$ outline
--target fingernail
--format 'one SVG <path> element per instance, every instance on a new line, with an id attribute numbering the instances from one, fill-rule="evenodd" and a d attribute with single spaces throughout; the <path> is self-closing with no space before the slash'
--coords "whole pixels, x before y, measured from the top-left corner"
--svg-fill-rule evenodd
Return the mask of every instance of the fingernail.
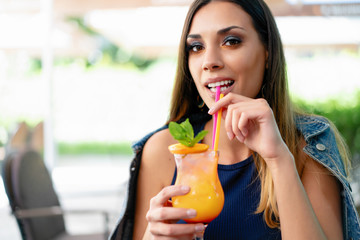
<path id="1" fill-rule="evenodd" d="M 213 109 L 215 108 L 211 107 L 208 112 L 208 114 L 212 114 L 213 113 Z"/>
<path id="2" fill-rule="evenodd" d="M 190 187 L 188 186 L 181 186 L 181 190 L 183 191 L 187 191 L 186 192 L 190 190 Z"/>
<path id="3" fill-rule="evenodd" d="M 227 132 L 228 137 L 231 141 L 234 137 L 234 134 L 231 132 Z"/>
<path id="4" fill-rule="evenodd" d="M 196 210 L 192 209 L 188 209 L 190 210 L 187 210 L 187 214 L 189 218 L 192 218 L 196 216 L 197 214 Z"/>
<path id="5" fill-rule="evenodd" d="M 195 231 L 198 232 L 202 232 L 206 229 L 205 228 L 203 224 L 200 224 L 195 226 Z"/>
<path id="6" fill-rule="evenodd" d="M 241 142 L 243 142 L 243 139 L 237 136 L 235 137 Z"/>

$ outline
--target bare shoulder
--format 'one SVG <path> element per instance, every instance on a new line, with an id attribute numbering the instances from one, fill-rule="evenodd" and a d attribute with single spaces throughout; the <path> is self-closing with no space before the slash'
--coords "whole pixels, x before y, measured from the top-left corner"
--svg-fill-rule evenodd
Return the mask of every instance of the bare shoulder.
<path id="1" fill-rule="evenodd" d="M 163 158 L 161 160 L 156 157 L 167 157 L 172 156 L 168 149 L 168 146 L 176 142 L 171 135 L 168 129 L 164 129 L 156 133 L 152 136 L 149 139 L 146 143 L 144 147 L 143 154 L 143 158 L 150 159 L 150 161 L 159 161 L 164 162 Z"/>
<path id="2" fill-rule="evenodd" d="M 146 214 L 150 206 L 150 199 L 159 193 L 162 188 L 171 184 L 175 169 L 175 164 L 173 156 L 168 150 L 168 146 L 174 142 L 170 133 L 169 130 L 165 129 L 156 133 L 149 138 L 144 147 L 142 154 L 137 186 L 135 220 L 134 231 L 134 235 L 133 239 L 142 239 L 146 228 L 147 227 Z"/>
<path id="3" fill-rule="evenodd" d="M 157 176 L 162 178 L 162 182 L 167 185 L 171 183 L 167 183 L 172 177 L 175 168 L 175 164 L 173 156 L 168 149 L 168 146 L 176 142 L 171 135 L 168 129 L 164 129 L 156 133 L 152 136 L 149 139 L 145 144 L 142 156 L 142 165 L 147 168 L 151 169 L 154 174 L 158 174 Z"/>
<path id="4" fill-rule="evenodd" d="M 341 205 L 341 185 L 335 176 L 325 167 L 312 158 L 308 157 L 305 161 L 303 172 L 301 180 L 317 217 L 326 235 L 331 239 L 342 239 L 342 228 Z"/>

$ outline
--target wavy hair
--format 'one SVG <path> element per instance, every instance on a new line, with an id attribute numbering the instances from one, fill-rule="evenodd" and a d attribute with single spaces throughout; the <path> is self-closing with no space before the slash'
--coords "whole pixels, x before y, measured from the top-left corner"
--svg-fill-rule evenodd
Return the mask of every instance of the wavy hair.
<path id="1" fill-rule="evenodd" d="M 179 46 L 178 61 L 174 86 L 170 108 L 170 113 L 168 121 L 178 121 L 184 117 L 188 117 L 201 111 L 197 106 L 197 101 L 199 94 L 191 75 L 188 64 L 188 53 L 186 50 L 186 38 L 189 33 L 192 21 L 197 11 L 204 6 L 213 1 L 219 1 L 230 2 L 239 5 L 251 17 L 253 25 L 256 30 L 261 41 L 268 53 L 267 66 L 264 74 L 261 91 L 257 96 L 266 99 L 272 110 L 282 137 L 295 159 L 298 172 L 301 176 L 301 168 L 299 148 L 297 144 L 301 142 L 302 135 L 296 130 L 295 117 L 298 112 L 294 110 L 289 95 L 287 83 L 286 63 L 282 44 L 279 32 L 273 16 L 270 10 L 263 0 L 195 0 L 190 7 L 187 15 L 185 21 Z M 274 188 L 272 175 L 265 162 L 259 154 L 253 153 L 254 159 L 261 185 L 261 191 L 259 204 L 256 213 L 264 212 L 264 218 L 267 225 L 272 228 L 279 227 L 279 215 Z M 347 160 L 346 151 L 341 151 Z M 344 145 L 339 149 L 344 149 Z M 206 108 L 204 113 L 207 113 Z"/>

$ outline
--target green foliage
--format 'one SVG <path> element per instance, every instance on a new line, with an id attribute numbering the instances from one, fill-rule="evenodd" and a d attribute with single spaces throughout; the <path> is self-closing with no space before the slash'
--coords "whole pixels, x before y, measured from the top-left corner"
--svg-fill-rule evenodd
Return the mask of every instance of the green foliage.
<path id="1" fill-rule="evenodd" d="M 67 143 L 61 142 L 63 143 L 58 143 L 58 153 L 61 155 L 70 155 L 93 154 L 111 154 L 126 155 L 130 155 L 133 153 L 131 148 L 131 144 L 129 142 L 115 143 L 88 142 L 78 143 Z"/>
<path id="2" fill-rule="evenodd" d="M 208 131 L 204 130 L 198 133 L 196 137 L 194 137 L 194 133 L 193 128 L 188 118 L 185 121 L 179 124 L 175 122 L 170 122 L 169 126 L 169 130 L 172 136 L 182 144 L 186 146 L 191 147 L 204 138 Z"/>
<path id="3" fill-rule="evenodd" d="M 39 74 L 41 71 L 42 67 L 42 63 L 41 59 L 37 58 L 34 58 L 30 60 L 30 66 L 29 71 L 32 73 Z"/>
<path id="4" fill-rule="evenodd" d="M 360 154 L 360 91 L 357 91 L 354 97 L 350 103 L 343 103 L 342 99 L 330 99 L 325 102 L 311 103 L 307 102 L 303 100 L 296 100 L 295 103 L 297 106 L 306 112 L 323 116 L 327 118 L 334 123 L 345 140 L 347 144 L 352 155 L 355 156 Z"/>

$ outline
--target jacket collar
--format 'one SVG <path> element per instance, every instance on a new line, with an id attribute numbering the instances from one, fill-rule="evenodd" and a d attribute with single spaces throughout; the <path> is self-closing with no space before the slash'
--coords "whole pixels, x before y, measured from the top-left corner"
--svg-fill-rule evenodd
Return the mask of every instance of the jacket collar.
<path id="1" fill-rule="evenodd" d="M 296 124 L 298 130 L 301 131 L 307 143 L 310 138 L 311 138 L 318 135 L 323 132 L 328 128 L 330 127 L 329 122 L 324 118 L 319 116 L 309 115 L 299 115 L 301 114 L 297 115 L 295 120 Z"/>

